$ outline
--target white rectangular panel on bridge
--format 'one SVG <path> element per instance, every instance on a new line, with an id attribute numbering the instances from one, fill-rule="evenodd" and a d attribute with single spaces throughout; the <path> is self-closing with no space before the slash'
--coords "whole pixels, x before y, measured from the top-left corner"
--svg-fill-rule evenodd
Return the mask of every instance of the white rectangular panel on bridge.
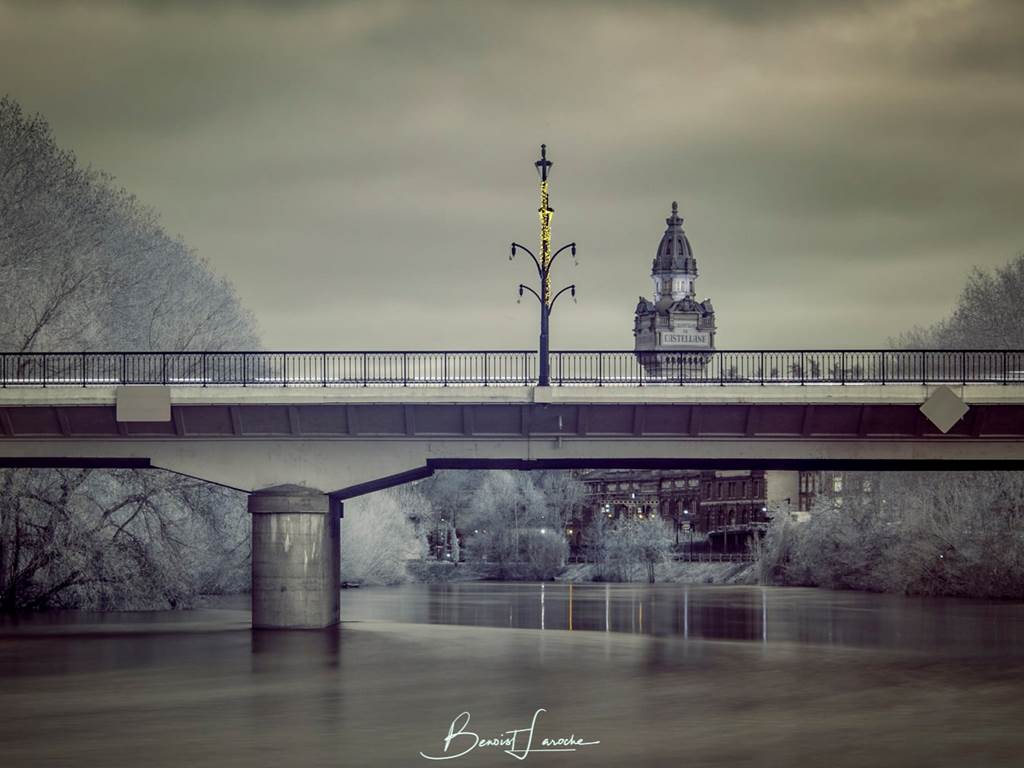
<path id="1" fill-rule="evenodd" d="M 119 387 L 115 389 L 116 417 L 117 422 L 169 422 L 171 418 L 171 403 L 170 388 L 165 386 L 133 386 L 129 387 Z"/>

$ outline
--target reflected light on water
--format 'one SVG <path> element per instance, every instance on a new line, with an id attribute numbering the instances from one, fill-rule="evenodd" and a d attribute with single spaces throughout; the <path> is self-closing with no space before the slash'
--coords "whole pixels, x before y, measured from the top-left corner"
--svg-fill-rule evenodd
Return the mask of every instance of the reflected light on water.
<path id="1" fill-rule="evenodd" d="M 222 766 L 363 768 L 426 765 L 419 753 L 437 754 L 454 717 L 470 711 L 474 729 L 489 736 L 523 726 L 540 707 L 549 733 L 574 734 L 602 742 L 582 755 L 561 755 L 559 764 L 586 766 L 828 766 L 832 768 L 921 765 L 937 768 L 1017 766 L 1024 751 L 1022 687 L 1024 676 L 1024 604 L 1009 602 L 932 600 L 803 589 L 665 585 L 464 583 L 345 591 L 342 626 L 323 631 L 250 631 L 246 599 L 192 612 L 117 614 L 53 613 L 0 622 L 0 766 L 70 765 L 79 768 Z M 467 766 L 515 765 L 497 750 L 457 762 Z"/>

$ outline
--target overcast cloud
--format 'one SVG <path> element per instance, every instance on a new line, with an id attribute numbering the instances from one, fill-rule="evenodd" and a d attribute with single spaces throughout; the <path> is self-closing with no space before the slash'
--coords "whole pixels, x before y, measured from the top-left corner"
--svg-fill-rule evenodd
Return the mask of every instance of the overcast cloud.
<path id="1" fill-rule="evenodd" d="M 580 303 L 559 305 L 553 319 L 554 348 L 630 348 L 636 297 L 650 294 L 649 268 L 672 200 L 677 200 L 701 270 L 697 293 L 715 301 L 721 348 L 878 346 L 911 324 L 932 322 L 948 312 L 972 264 L 995 267 L 1024 249 L 1024 3 L 974 0 L 911 0 L 887 2 L 423 2 L 0 2 L 0 89 L 49 119 L 59 140 L 160 211 L 165 223 L 232 280 L 259 321 L 268 348 L 532 348 L 536 342 L 536 306 L 515 303 L 517 283 L 530 281 L 529 263 L 506 260 L 511 239 L 533 245 L 537 238 L 535 158 L 542 140 L 550 149 L 554 242 L 578 242 L 581 264 L 560 263 L 554 284 L 577 282 Z"/>

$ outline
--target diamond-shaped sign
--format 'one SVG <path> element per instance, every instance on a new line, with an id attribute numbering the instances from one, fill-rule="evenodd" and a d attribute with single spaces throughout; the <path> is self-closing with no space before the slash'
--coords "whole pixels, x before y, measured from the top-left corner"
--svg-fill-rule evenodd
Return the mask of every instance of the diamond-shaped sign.
<path id="1" fill-rule="evenodd" d="M 948 386 L 939 386 L 920 407 L 921 412 L 943 433 L 947 432 L 968 412 L 969 408 Z"/>

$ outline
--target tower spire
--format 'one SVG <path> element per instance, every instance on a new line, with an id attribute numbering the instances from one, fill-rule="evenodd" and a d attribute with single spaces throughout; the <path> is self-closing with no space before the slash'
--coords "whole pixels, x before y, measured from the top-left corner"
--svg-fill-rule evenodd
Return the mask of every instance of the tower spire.
<path id="1" fill-rule="evenodd" d="M 666 222 L 670 228 L 677 229 L 681 227 L 683 223 L 683 218 L 678 215 L 678 205 L 676 201 L 673 201 L 671 207 L 671 213 L 670 217 L 666 219 Z"/>

